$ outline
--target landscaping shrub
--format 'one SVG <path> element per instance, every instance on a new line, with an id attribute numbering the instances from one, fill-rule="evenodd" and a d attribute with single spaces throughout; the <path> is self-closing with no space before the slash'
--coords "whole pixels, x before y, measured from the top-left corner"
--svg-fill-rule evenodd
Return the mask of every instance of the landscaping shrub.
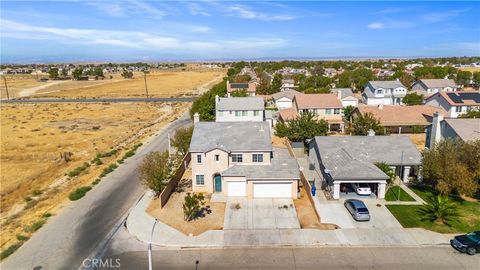
<path id="1" fill-rule="evenodd" d="M 91 187 L 89 186 L 83 186 L 85 187 L 80 187 L 78 188 L 74 191 L 69 194 L 69 199 L 73 201 L 77 200 L 83 197 L 87 192 L 91 190 Z"/>
<path id="2" fill-rule="evenodd" d="M 27 202 L 28 202 L 32 200 L 33 199 L 29 196 L 27 196 L 23 199 Z"/>
<path id="3" fill-rule="evenodd" d="M 42 194 L 42 192 L 40 190 L 36 189 L 32 191 L 32 196 L 38 196 Z"/>
<path id="4" fill-rule="evenodd" d="M 17 240 L 22 241 L 26 241 L 30 238 L 29 237 L 19 234 L 16 235 Z"/>
<path id="5" fill-rule="evenodd" d="M 97 158 L 103 158 L 112 156 L 116 154 L 117 154 L 118 150 L 116 149 L 112 149 L 111 151 L 103 153 L 97 154 Z"/>
<path id="6" fill-rule="evenodd" d="M 184 202 L 182 206 L 184 214 L 184 220 L 186 221 L 190 221 L 196 217 L 199 212 L 200 212 L 202 207 L 205 203 L 205 199 L 202 193 L 194 194 L 188 192 L 184 199 Z"/>
<path id="7" fill-rule="evenodd" d="M 25 232 L 30 233 L 36 232 L 39 229 L 46 223 L 46 221 L 45 219 L 41 219 L 41 220 L 35 222 L 29 226 L 25 226 L 24 229 Z"/>
<path id="8" fill-rule="evenodd" d="M 102 179 L 98 178 L 96 180 L 92 182 L 92 185 L 97 185 L 101 180 Z"/>
<path id="9" fill-rule="evenodd" d="M 108 167 L 103 170 L 100 176 L 101 177 L 103 177 L 112 172 L 119 166 L 115 164 L 110 164 Z"/>
<path id="10" fill-rule="evenodd" d="M 45 213 L 41 216 L 44 218 L 48 218 L 52 216 L 52 214 L 48 212 Z"/>
<path id="11" fill-rule="evenodd" d="M 21 241 L 20 243 L 16 243 L 11 245 L 6 249 L 0 253 L 0 259 L 2 259 L 6 258 L 15 252 L 22 244 Z"/>
<path id="12" fill-rule="evenodd" d="M 124 159 L 128 158 L 130 157 L 134 155 L 135 155 L 135 150 L 130 150 L 128 151 L 124 154 L 123 160 Z"/>
<path id="13" fill-rule="evenodd" d="M 71 170 L 68 174 L 69 177 L 73 177 L 77 176 L 84 171 L 91 165 L 87 163 L 86 161 L 83 165 L 76 168 L 72 171 Z"/>

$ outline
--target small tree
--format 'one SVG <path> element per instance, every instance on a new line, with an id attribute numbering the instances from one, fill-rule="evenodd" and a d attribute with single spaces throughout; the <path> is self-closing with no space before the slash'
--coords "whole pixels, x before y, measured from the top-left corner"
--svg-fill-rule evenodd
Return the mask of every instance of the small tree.
<path id="1" fill-rule="evenodd" d="M 158 197 L 164 188 L 171 176 L 173 171 L 173 163 L 169 156 L 168 150 L 163 152 L 152 152 L 146 155 L 142 163 L 140 164 L 139 169 L 140 179 L 143 185 L 153 191 L 155 196 Z"/>
<path id="2" fill-rule="evenodd" d="M 193 194 L 189 192 L 188 192 L 184 199 L 184 202 L 182 206 L 184 214 L 184 220 L 186 221 L 190 221 L 196 217 L 197 215 L 201 210 L 203 205 L 205 205 L 205 201 L 203 193 Z"/>
<path id="3" fill-rule="evenodd" d="M 472 110 L 470 111 L 469 111 L 458 116 L 458 118 L 480 118 L 480 111 L 476 111 Z"/>
<path id="4" fill-rule="evenodd" d="M 290 141 L 303 142 L 316 136 L 323 136 L 327 135 L 328 131 L 328 123 L 323 119 L 318 120 L 316 115 L 310 112 L 300 113 L 300 116 L 294 119 L 287 121 L 287 123 L 278 123 L 275 128 L 276 130 L 276 135 L 282 137 L 287 137 Z"/>
<path id="5" fill-rule="evenodd" d="M 68 76 L 68 70 L 66 68 L 62 68 L 61 75 L 64 77 Z"/>
<path id="6" fill-rule="evenodd" d="M 438 196 L 430 196 L 427 200 L 427 204 L 422 206 L 419 211 L 423 216 L 423 220 L 429 220 L 441 224 L 445 224 L 447 225 L 457 217 L 459 217 L 458 208 L 454 203 L 450 201 L 447 196 L 436 195 Z"/>
<path id="7" fill-rule="evenodd" d="M 124 70 L 121 75 L 124 79 L 132 79 L 133 77 L 133 72 L 126 70 Z"/>
<path id="8" fill-rule="evenodd" d="M 278 92 L 279 92 L 282 85 L 282 75 L 278 73 L 279 74 L 275 74 L 272 81 L 269 93 L 267 94 L 272 94 Z"/>
<path id="9" fill-rule="evenodd" d="M 179 156 L 183 157 L 188 151 L 192 136 L 193 130 L 193 126 L 189 127 L 183 128 L 181 128 L 176 131 L 175 135 L 171 140 L 171 142 L 172 146 L 176 148 Z"/>
<path id="10" fill-rule="evenodd" d="M 72 73 L 73 78 L 76 80 L 80 79 L 80 78 L 83 74 L 83 68 L 76 68 Z"/>
<path id="11" fill-rule="evenodd" d="M 423 99 L 424 99 L 423 95 L 420 95 L 414 92 L 410 92 L 412 93 L 409 93 L 404 97 L 402 101 L 408 106 L 416 105 L 420 105 L 423 103 Z"/>
<path id="12" fill-rule="evenodd" d="M 343 109 L 344 114 L 344 118 L 348 121 L 350 121 L 352 116 L 355 109 L 355 107 L 350 105 L 348 106 Z"/>
<path id="13" fill-rule="evenodd" d="M 469 71 L 458 71 L 456 78 L 457 85 L 458 84 L 463 85 L 467 85 L 469 84 L 472 77 L 472 73 Z"/>
<path id="14" fill-rule="evenodd" d="M 368 135 L 369 130 L 372 129 L 378 135 L 382 135 L 386 132 L 384 132 L 384 128 L 385 127 L 381 126 L 380 121 L 376 119 L 372 113 L 366 113 L 360 115 L 353 120 L 352 131 L 353 135 L 364 135 L 362 136 Z"/>
<path id="15" fill-rule="evenodd" d="M 247 97 L 248 95 L 247 91 L 245 90 L 237 90 L 232 92 L 229 94 L 233 97 Z"/>
<path id="16" fill-rule="evenodd" d="M 389 166 L 384 162 L 376 162 L 375 165 L 383 172 L 389 177 L 388 182 L 390 184 L 392 183 L 396 176 L 395 173 L 390 166 Z"/>
<path id="17" fill-rule="evenodd" d="M 52 79 L 56 79 L 58 77 L 59 73 L 58 68 L 50 68 L 48 72 L 49 73 L 49 77 Z"/>

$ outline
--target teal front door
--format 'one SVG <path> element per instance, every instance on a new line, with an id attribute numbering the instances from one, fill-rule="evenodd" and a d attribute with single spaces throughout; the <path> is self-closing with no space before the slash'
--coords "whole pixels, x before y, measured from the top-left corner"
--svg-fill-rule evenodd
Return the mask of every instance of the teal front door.
<path id="1" fill-rule="evenodd" d="M 221 192 L 222 190 L 222 185 L 221 176 L 219 175 L 215 175 L 214 178 L 214 186 L 215 192 Z"/>

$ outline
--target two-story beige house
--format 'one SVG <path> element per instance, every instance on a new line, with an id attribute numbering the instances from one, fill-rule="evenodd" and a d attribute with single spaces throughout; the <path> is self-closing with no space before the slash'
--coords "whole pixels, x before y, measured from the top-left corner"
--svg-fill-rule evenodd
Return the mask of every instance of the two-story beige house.
<path id="1" fill-rule="evenodd" d="M 295 95 L 293 99 L 293 104 L 292 108 L 280 111 L 279 114 L 280 121 L 287 121 L 296 117 L 301 113 L 310 112 L 314 113 L 317 117 L 317 119 L 323 119 L 327 121 L 329 126 L 329 130 L 339 131 L 343 132 L 344 128 L 343 113 L 343 106 L 341 101 L 336 94 L 304 94 L 300 95 Z"/>
<path id="2" fill-rule="evenodd" d="M 190 146 L 192 174 L 192 186 L 194 192 L 203 192 L 209 194 L 216 193 L 225 196 L 244 196 L 250 198 L 272 197 L 277 198 L 297 198 L 299 175 L 299 169 L 295 159 L 289 156 L 285 149 L 272 148 L 270 128 L 268 122 L 200 122 L 195 118 L 194 129 Z"/>

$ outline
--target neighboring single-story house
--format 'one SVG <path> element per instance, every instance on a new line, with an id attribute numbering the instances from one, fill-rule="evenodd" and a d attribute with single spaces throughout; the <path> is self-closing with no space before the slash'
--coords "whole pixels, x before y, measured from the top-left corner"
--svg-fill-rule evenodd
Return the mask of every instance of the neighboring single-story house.
<path id="1" fill-rule="evenodd" d="M 257 121 L 265 121 L 265 114 L 264 99 L 261 97 L 231 97 L 223 98 L 215 96 L 216 122 Z"/>
<path id="2" fill-rule="evenodd" d="M 385 127 L 390 133 L 420 133 L 424 132 L 426 127 L 430 125 L 435 112 L 439 112 L 443 115 L 447 115 L 446 110 L 428 105 L 400 106 L 389 105 L 389 106 L 380 105 L 378 106 L 360 106 L 355 109 L 352 114 L 352 118 L 354 119 L 361 115 L 364 115 L 370 112 L 378 121 L 379 119 L 381 125 Z"/>
<path id="3" fill-rule="evenodd" d="M 290 156 L 286 150 L 272 147 L 270 127 L 267 122 L 199 122 L 198 117 L 194 117 L 194 128 L 190 148 L 192 172 L 192 186 L 194 192 L 204 192 L 208 194 L 218 194 L 224 196 L 236 196 L 252 198 L 298 198 L 298 183 L 300 179 L 299 169 L 295 159 Z"/>
<path id="4" fill-rule="evenodd" d="M 318 136 L 311 140 L 308 145 L 309 151 L 309 160 L 315 167 L 315 169 L 324 179 L 323 187 L 331 191 L 334 199 L 338 199 L 343 195 L 340 189 L 340 185 L 344 184 L 359 183 L 369 183 L 373 191 L 378 198 L 384 198 L 388 176 L 375 166 L 375 162 L 383 162 L 390 166 L 401 179 L 405 182 L 409 182 L 409 177 L 418 172 L 422 157 L 420 153 L 412 142 L 409 137 L 405 136 Z"/>
<path id="5" fill-rule="evenodd" d="M 418 94 L 422 95 L 425 97 L 427 97 L 433 94 L 440 92 L 450 92 L 455 91 L 459 89 L 459 87 L 453 80 L 449 79 L 421 79 L 412 84 L 412 90 Z"/>
<path id="6" fill-rule="evenodd" d="M 272 99 L 276 107 L 280 110 L 291 108 L 293 105 L 293 98 L 297 95 L 302 95 L 303 93 L 297 91 L 292 89 L 288 89 L 283 91 L 272 94 Z"/>
<path id="7" fill-rule="evenodd" d="M 351 106 L 356 107 L 358 106 L 358 99 L 353 93 L 352 89 L 350 88 L 333 88 L 335 89 L 331 89 L 331 92 L 336 95 L 337 95 L 337 98 L 340 99 L 341 103 L 342 103 L 343 107 Z"/>
<path id="8" fill-rule="evenodd" d="M 456 118 L 460 115 L 472 110 L 476 111 L 480 110 L 480 92 L 476 91 L 457 91 L 455 92 L 439 92 L 430 96 L 426 99 L 425 104 L 444 109 L 448 113 L 444 117 Z"/>
<path id="9" fill-rule="evenodd" d="M 444 119 L 443 115 L 436 113 L 433 118 L 431 125 L 427 127 L 426 143 L 426 147 L 431 149 L 434 145 L 436 143 L 443 139 L 458 139 L 463 141 L 467 141 L 480 140 L 480 119 L 470 118 L 471 119 L 455 118 L 450 118 Z"/>

